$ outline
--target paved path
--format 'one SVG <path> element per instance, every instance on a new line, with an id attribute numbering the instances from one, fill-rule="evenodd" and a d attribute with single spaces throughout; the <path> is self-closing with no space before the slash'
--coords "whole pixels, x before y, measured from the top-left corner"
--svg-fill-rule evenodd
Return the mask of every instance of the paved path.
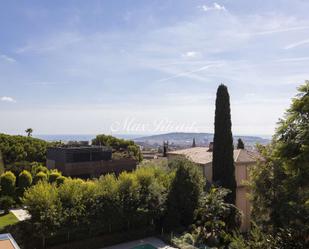
<path id="1" fill-rule="evenodd" d="M 20 222 L 21 221 L 31 218 L 30 217 L 30 216 L 26 210 L 22 209 L 11 209 L 10 212 L 14 214 Z"/>
<path id="2" fill-rule="evenodd" d="M 161 240 L 154 237 L 150 237 L 142 239 L 120 244 L 109 247 L 102 248 L 105 249 L 130 249 L 139 245 L 148 244 L 150 244 L 154 246 L 159 249 L 177 249 L 167 245 L 162 241 Z"/>

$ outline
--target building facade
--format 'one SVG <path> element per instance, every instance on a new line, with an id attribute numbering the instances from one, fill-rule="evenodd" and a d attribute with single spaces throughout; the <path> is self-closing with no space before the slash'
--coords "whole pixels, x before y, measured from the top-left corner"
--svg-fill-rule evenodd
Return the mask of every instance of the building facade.
<path id="1" fill-rule="evenodd" d="M 135 169 L 137 164 L 136 160 L 128 158 L 123 158 L 115 160 L 112 159 L 112 150 L 106 147 L 100 146 L 84 146 L 74 147 L 68 146 L 70 147 L 53 147 L 47 149 L 47 159 L 46 164 L 49 169 L 56 169 L 62 172 L 63 176 L 67 176 L 83 178 L 91 178 L 98 177 L 103 174 L 112 173 L 119 174 L 123 171 L 131 171 Z"/>

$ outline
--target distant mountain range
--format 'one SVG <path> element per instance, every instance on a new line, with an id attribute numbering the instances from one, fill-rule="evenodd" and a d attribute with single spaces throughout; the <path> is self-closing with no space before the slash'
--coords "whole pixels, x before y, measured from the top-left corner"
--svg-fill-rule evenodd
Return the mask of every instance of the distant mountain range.
<path id="1" fill-rule="evenodd" d="M 213 133 L 193 133 L 177 132 L 171 133 L 145 136 L 133 135 L 123 134 L 125 135 L 117 134 L 113 134 L 113 136 L 120 138 L 132 140 L 136 142 L 136 143 L 145 147 L 156 148 L 162 145 L 164 141 L 169 141 L 170 146 L 177 148 L 190 147 L 192 144 L 193 138 L 195 138 L 196 144 L 198 146 L 208 146 L 209 142 L 213 141 Z M 87 135 L 74 134 L 68 135 L 62 134 L 60 135 L 34 135 L 34 137 L 40 138 L 49 141 L 58 141 L 60 140 L 64 142 L 69 141 L 91 141 L 96 136 L 91 134 Z M 234 136 L 234 143 L 236 143 L 238 138 L 242 138 L 247 148 L 254 147 L 256 143 L 263 144 L 269 143 L 270 139 L 263 138 L 258 136 Z"/>
<path id="2" fill-rule="evenodd" d="M 208 146 L 211 141 L 212 143 L 214 134 L 210 133 L 192 133 L 174 132 L 176 133 L 171 133 L 155 135 L 140 137 L 133 139 L 136 143 L 145 146 L 156 147 L 162 145 L 164 141 L 168 141 L 170 145 L 178 147 L 190 147 L 192 144 L 194 138 L 195 138 L 196 146 Z M 238 139 L 241 138 L 247 147 L 254 147 L 256 143 L 263 144 L 267 144 L 271 140 L 256 136 L 234 136 L 234 143 L 236 144 Z"/>

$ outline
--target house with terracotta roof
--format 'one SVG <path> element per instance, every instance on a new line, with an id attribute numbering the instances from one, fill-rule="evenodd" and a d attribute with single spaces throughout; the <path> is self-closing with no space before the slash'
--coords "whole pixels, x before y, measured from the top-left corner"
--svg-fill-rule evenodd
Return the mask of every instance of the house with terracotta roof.
<path id="1" fill-rule="evenodd" d="M 250 202 L 248 198 L 248 188 L 244 183 L 249 180 L 249 169 L 256 164 L 259 159 L 262 159 L 260 155 L 256 152 L 249 151 L 245 149 L 234 149 L 235 175 L 237 184 L 236 199 L 236 205 L 242 212 L 242 220 L 241 231 L 247 231 L 250 227 L 250 222 L 251 206 Z M 211 146 L 209 147 L 195 147 L 179 150 L 168 152 L 168 161 L 177 157 L 184 157 L 200 166 L 204 176 L 208 181 L 212 182 L 212 155 L 213 155 Z"/>
<path id="2" fill-rule="evenodd" d="M 16 242 L 11 235 L 12 234 L 0 234 L 0 248 L 3 249 L 20 249 L 20 248 L 17 244 Z"/>

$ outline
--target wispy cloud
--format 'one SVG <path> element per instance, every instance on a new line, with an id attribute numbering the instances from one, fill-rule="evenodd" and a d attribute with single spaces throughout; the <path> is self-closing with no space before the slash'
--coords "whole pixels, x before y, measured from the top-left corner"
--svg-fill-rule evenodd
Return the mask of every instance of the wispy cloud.
<path id="1" fill-rule="evenodd" d="M 2 102 L 7 102 L 14 103 L 17 101 L 13 98 L 8 96 L 2 96 L 0 99 Z"/>
<path id="2" fill-rule="evenodd" d="M 189 51 L 181 55 L 184 57 L 187 58 L 193 58 L 198 57 L 199 53 L 195 51 Z"/>
<path id="3" fill-rule="evenodd" d="M 81 37 L 78 33 L 72 32 L 61 32 L 63 33 L 58 33 L 49 37 L 49 39 L 30 41 L 24 46 L 17 49 L 16 52 L 17 53 L 33 52 L 37 53 L 53 51 L 64 48 L 73 44 L 81 41 Z"/>
<path id="4" fill-rule="evenodd" d="M 309 57 L 295 57 L 291 58 L 284 58 L 276 60 L 274 61 L 277 62 L 284 62 L 282 63 L 289 62 L 297 62 L 308 61 L 309 59 Z"/>
<path id="5" fill-rule="evenodd" d="M 91 4 L 84 4 L 85 7 L 75 6 L 72 12 L 56 12 L 60 19 L 50 25 L 46 21 L 55 21 L 53 12 L 46 11 L 46 17 L 37 18 L 43 30 L 36 29 L 32 33 L 31 21 L 26 29 L 19 32 L 24 34 L 16 41 L 3 45 L 9 49 L 0 53 L 13 56 L 18 61 L 18 67 L 14 64 L 0 68 L 0 83 L 3 94 L 11 95 L 12 90 L 23 91 L 23 102 L 33 106 L 33 111 L 36 115 L 15 114 L 15 120 L 34 122 L 33 118 L 44 121 L 43 126 L 51 132 L 73 132 L 70 127 L 62 126 L 67 121 L 75 120 L 79 125 L 75 132 L 100 131 L 107 122 L 103 119 L 108 116 L 111 120 L 128 114 L 139 112 L 141 117 L 150 120 L 155 116 L 165 115 L 177 119 L 199 119 L 202 112 L 206 120 L 213 116 L 213 104 L 207 105 L 205 95 L 215 96 L 215 87 L 221 82 L 228 84 L 231 92 L 231 100 L 238 105 L 234 109 L 236 124 L 244 125 L 250 121 L 249 129 L 256 133 L 255 128 L 269 132 L 270 128 L 265 125 L 265 120 L 273 120 L 273 125 L 284 109 L 286 102 L 277 107 L 272 107 L 268 115 L 269 105 L 265 98 L 273 99 L 274 93 L 278 99 L 278 92 L 292 96 L 296 85 L 308 77 L 309 56 L 306 44 L 296 44 L 297 49 L 283 50 L 283 48 L 308 38 L 309 19 L 304 10 L 309 3 L 294 3 L 288 5 L 286 0 L 277 0 L 285 3 L 278 6 L 273 3 L 262 5 L 232 1 L 209 0 L 198 3 L 189 0 L 184 6 L 180 3 L 176 6 L 168 1 L 140 6 L 126 6 L 120 11 L 112 6 L 102 6 L 102 10 L 97 13 L 98 7 L 91 8 Z M 64 107 L 56 108 L 51 117 L 43 111 L 37 111 L 41 106 L 52 105 L 56 103 Z M 1 110 L 12 116 L 11 109 L 28 108 L 17 104 L 3 104 Z M 62 121 L 58 127 L 49 125 L 54 116 Z M 260 126 L 253 124 L 252 117 L 244 121 L 243 116 L 252 116 L 252 108 L 256 114 L 254 119 Z M 90 107 L 81 114 L 80 109 L 87 103 Z M 66 105 L 72 105 L 74 110 L 66 110 Z M 24 122 L 10 122 L 24 127 Z M 245 127 L 241 127 L 241 132 L 248 132 Z M 0 58 L 0 63 L 5 64 L 4 58 Z M 298 16 L 299 9 L 305 13 Z M 254 92 L 256 96 L 244 95 Z M 209 115 L 204 111 L 209 106 Z M 59 118 L 59 108 L 63 115 Z M 65 23 L 72 18 L 72 23 Z M 12 51 L 20 52 L 17 56 Z M 129 108 L 122 108 L 129 103 Z M 74 91 L 70 96 L 66 93 Z M 12 95 L 20 103 L 18 97 Z M 95 108 L 98 103 L 103 105 Z"/>
<path id="6" fill-rule="evenodd" d="M 16 62 L 16 60 L 15 59 L 4 54 L 1 54 L 0 57 L 1 59 L 7 62 L 12 63 Z"/>
<path id="7" fill-rule="evenodd" d="M 64 82 L 48 81 L 38 81 L 36 82 L 30 82 L 25 84 L 25 85 L 36 86 L 51 86 L 60 85 L 69 84 L 68 82 Z"/>
<path id="8" fill-rule="evenodd" d="M 270 29 L 268 30 L 254 31 L 246 33 L 238 33 L 239 36 L 257 36 L 270 35 L 278 33 L 282 33 L 289 32 L 305 30 L 309 29 L 309 26 L 297 26 L 293 27 L 281 28 Z"/>
<path id="9" fill-rule="evenodd" d="M 157 81 L 158 82 L 162 82 L 170 80 L 175 78 L 184 77 L 191 77 L 192 75 L 192 74 L 209 69 L 209 68 L 214 67 L 220 66 L 220 64 L 210 64 L 212 65 L 207 65 L 190 71 L 182 72 L 166 78 L 163 78 Z"/>
<path id="10" fill-rule="evenodd" d="M 225 6 L 219 4 L 215 2 L 216 3 L 212 3 L 214 4 L 207 6 L 209 5 L 204 5 L 200 6 L 201 9 L 206 12 L 208 11 L 215 10 L 222 11 L 226 11 L 226 10 Z"/>
<path id="11" fill-rule="evenodd" d="M 283 48 L 287 50 L 289 49 L 291 49 L 304 45 L 309 44 L 309 39 L 305 39 L 307 40 L 302 40 L 288 45 Z"/>

